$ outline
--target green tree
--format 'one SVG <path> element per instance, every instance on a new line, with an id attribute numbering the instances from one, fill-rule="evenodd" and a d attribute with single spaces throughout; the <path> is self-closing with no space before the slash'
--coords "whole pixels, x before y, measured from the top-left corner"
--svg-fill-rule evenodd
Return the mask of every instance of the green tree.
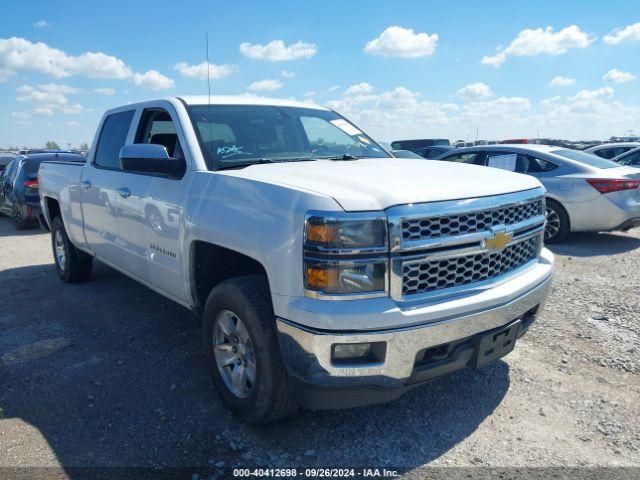
<path id="1" fill-rule="evenodd" d="M 89 147 L 87 143 L 85 142 L 86 143 L 81 143 L 79 147 L 80 150 L 85 151 L 89 150 Z"/>
<path id="2" fill-rule="evenodd" d="M 54 141 L 47 141 L 45 147 L 46 145 L 46 149 L 55 150 L 59 150 L 60 148 L 58 144 Z"/>

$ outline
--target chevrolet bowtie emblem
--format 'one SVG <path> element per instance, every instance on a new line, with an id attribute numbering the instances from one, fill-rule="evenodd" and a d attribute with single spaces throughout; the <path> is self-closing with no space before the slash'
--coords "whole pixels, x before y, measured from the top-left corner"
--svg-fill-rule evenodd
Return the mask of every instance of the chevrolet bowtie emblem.
<path id="1" fill-rule="evenodd" d="M 497 231 L 492 238 L 485 240 L 484 244 L 485 248 L 493 250 L 499 250 L 505 247 L 513 238 L 513 234 L 503 230 L 501 231 Z"/>

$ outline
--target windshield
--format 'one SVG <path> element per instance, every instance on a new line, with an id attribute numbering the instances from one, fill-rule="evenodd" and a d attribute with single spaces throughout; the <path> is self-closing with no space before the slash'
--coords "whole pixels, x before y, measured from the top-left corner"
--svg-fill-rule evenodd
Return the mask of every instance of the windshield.
<path id="1" fill-rule="evenodd" d="M 241 167 L 258 163 L 313 160 L 323 158 L 343 160 L 368 157 L 384 158 L 389 156 L 380 146 L 356 127 L 332 111 L 307 108 L 252 105 L 196 105 L 188 107 L 192 121 L 197 132 L 202 151 L 210 169 Z"/>
<path id="2" fill-rule="evenodd" d="M 620 167 L 615 162 L 604 159 L 593 154 L 581 151 L 568 149 L 552 150 L 551 153 L 557 155 L 589 165 L 594 167 L 606 169 L 609 168 Z"/>

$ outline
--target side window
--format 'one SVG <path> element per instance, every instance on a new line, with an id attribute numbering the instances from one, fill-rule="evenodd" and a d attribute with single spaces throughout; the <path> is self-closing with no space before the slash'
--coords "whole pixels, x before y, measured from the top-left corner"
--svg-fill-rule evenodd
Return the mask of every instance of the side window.
<path id="1" fill-rule="evenodd" d="M 144 111 L 136 134 L 135 143 L 139 143 L 156 144 L 164 146 L 170 158 L 185 160 L 184 153 L 180 143 L 175 125 L 168 112 L 164 110 L 154 109 Z"/>
<path id="2" fill-rule="evenodd" d="M 637 152 L 633 153 L 632 153 L 626 156 L 622 159 L 621 158 L 620 164 L 625 165 L 640 165 L 640 151 Z"/>
<path id="3" fill-rule="evenodd" d="M 2 179 L 9 178 L 11 174 L 16 163 L 16 160 L 13 160 L 9 162 L 1 176 L 0 176 Z"/>
<path id="4" fill-rule="evenodd" d="M 620 149 L 614 148 L 606 148 L 608 149 L 603 149 L 598 152 L 599 156 L 606 159 L 610 159 L 620 154 L 616 152 Z"/>
<path id="5" fill-rule="evenodd" d="M 538 173 L 551 171 L 559 167 L 557 165 L 548 161 L 538 158 L 532 157 L 528 157 L 528 166 L 527 173 Z"/>
<path id="6" fill-rule="evenodd" d="M 444 160 L 456 162 L 461 163 L 466 163 L 470 164 L 483 165 L 482 161 L 482 157 L 477 153 L 462 153 L 445 158 Z"/>
<path id="7" fill-rule="evenodd" d="M 104 122 L 98 141 L 94 162 L 97 166 L 112 169 L 119 169 L 119 152 L 126 142 L 127 135 L 134 113 L 133 109 L 109 115 Z"/>

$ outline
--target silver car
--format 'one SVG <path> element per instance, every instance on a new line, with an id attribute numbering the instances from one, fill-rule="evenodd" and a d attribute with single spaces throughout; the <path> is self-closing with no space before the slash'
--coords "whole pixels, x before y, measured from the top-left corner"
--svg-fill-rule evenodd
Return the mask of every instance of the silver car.
<path id="1" fill-rule="evenodd" d="M 640 142 L 622 142 L 620 143 L 609 143 L 597 145 L 586 149 L 584 151 L 598 156 L 607 159 L 613 159 L 613 158 L 621 155 L 630 150 L 640 147 Z"/>
<path id="2" fill-rule="evenodd" d="M 545 243 L 561 242 L 570 232 L 626 230 L 640 225 L 640 169 L 621 165 L 582 151 L 543 145 L 508 144 L 470 147 L 457 149 L 439 156 L 436 160 L 453 161 L 506 169 L 534 176 L 547 188 L 547 224 L 545 234 Z"/>
<path id="3" fill-rule="evenodd" d="M 625 153 L 615 157 L 616 158 L 611 159 L 620 165 L 636 167 L 636 168 L 640 168 L 640 147 L 639 147 L 632 150 L 630 150 Z"/>

